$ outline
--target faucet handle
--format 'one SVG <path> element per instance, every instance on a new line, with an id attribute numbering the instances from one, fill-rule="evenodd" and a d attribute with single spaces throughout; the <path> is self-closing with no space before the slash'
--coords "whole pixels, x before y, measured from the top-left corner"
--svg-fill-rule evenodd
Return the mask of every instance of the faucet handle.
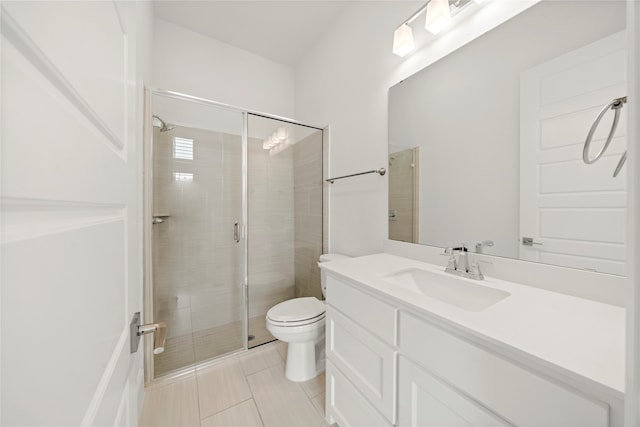
<path id="1" fill-rule="evenodd" d="M 479 280 L 483 280 L 485 278 L 484 277 L 480 269 L 480 266 L 478 262 L 472 262 L 469 268 L 469 272 L 471 276 L 475 279 Z"/>
<path id="2" fill-rule="evenodd" d="M 468 250 L 465 244 L 463 242 L 460 246 L 454 247 L 449 247 L 445 248 L 441 254 L 442 255 L 453 255 L 457 252 L 468 252 Z"/>
<path id="3" fill-rule="evenodd" d="M 444 251 L 439 255 L 445 256 L 449 256 L 448 264 L 447 265 L 446 270 L 456 270 L 457 268 L 457 262 L 454 249 L 455 248 L 449 247 L 444 249 Z"/>

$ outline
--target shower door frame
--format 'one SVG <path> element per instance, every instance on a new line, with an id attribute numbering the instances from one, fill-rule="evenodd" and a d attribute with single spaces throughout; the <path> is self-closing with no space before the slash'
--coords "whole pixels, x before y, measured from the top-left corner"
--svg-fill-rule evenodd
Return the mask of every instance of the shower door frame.
<path id="1" fill-rule="evenodd" d="M 328 190 L 324 179 L 328 175 L 329 143 L 329 126 L 317 126 L 307 124 L 281 116 L 242 108 L 219 102 L 178 92 L 161 89 L 145 87 L 144 92 L 143 175 L 143 247 L 144 254 L 143 315 L 144 323 L 153 323 L 153 287 L 152 254 L 152 225 L 151 220 L 153 213 L 153 138 L 152 117 L 152 96 L 156 95 L 205 105 L 237 112 L 242 114 L 242 133 L 241 137 L 242 163 L 242 212 L 241 217 L 242 225 L 240 234 L 242 255 L 241 278 L 243 305 L 243 346 L 236 351 L 179 369 L 172 373 L 155 378 L 154 373 L 153 340 L 147 338 L 144 342 L 144 374 L 145 386 L 159 380 L 171 379 L 194 371 L 197 367 L 203 367 L 229 355 L 249 350 L 249 342 L 248 257 L 247 231 L 248 217 L 248 120 L 249 114 L 276 120 L 295 125 L 313 128 L 322 131 L 322 164 L 323 184 L 322 201 L 323 219 L 322 223 L 323 253 L 328 249 Z"/>

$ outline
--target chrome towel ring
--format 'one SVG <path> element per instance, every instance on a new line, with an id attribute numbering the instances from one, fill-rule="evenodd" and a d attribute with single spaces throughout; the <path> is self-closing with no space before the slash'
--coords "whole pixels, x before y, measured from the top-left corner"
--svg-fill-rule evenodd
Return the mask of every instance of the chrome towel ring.
<path id="1" fill-rule="evenodd" d="M 585 164 L 590 164 L 594 163 L 602 157 L 606 151 L 615 134 L 619 120 L 620 112 L 621 109 L 627 101 L 627 97 L 616 98 L 602 108 L 591 127 L 584 144 L 583 153 L 583 160 Z M 593 159 L 589 159 L 589 151 L 593 136 L 602 118 L 609 109 L 614 110 L 614 116 L 609 134 L 604 145 Z M 619 173 L 626 160 L 626 150 L 625 153 L 622 155 L 614 172 L 613 177 L 616 177 Z"/>

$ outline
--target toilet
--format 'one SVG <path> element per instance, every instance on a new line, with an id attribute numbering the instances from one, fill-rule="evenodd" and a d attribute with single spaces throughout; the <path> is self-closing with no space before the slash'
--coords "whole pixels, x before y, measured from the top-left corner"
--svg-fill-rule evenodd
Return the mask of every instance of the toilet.
<path id="1" fill-rule="evenodd" d="M 266 327 L 273 336 L 281 341 L 288 343 L 288 348 L 285 372 L 286 378 L 292 381 L 299 382 L 310 380 L 324 370 L 325 307 L 325 303 L 314 297 L 300 297 L 281 302 L 270 309 L 266 316 Z M 319 262 L 327 262 L 348 258 L 348 256 L 337 254 L 324 254 L 320 256 Z M 326 284 L 322 274 L 321 284 L 323 297 L 325 293 Z"/>

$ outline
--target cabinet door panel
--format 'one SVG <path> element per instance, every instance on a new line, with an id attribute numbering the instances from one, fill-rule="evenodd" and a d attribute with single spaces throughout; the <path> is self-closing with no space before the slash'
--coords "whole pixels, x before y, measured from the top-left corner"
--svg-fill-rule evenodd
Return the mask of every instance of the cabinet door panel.
<path id="1" fill-rule="evenodd" d="M 442 378 L 464 393 L 501 416 L 520 426 L 609 427 L 609 406 L 603 402 L 592 399 L 575 390 L 523 367 L 500 356 L 455 336 L 424 320 L 401 311 L 399 318 L 399 344 L 401 353 Z"/>
<path id="2" fill-rule="evenodd" d="M 340 427 L 391 427 L 391 425 L 358 391 L 335 366 L 328 362 L 326 369 L 328 391 L 327 412 L 327 420 L 331 423 L 337 422 Z"/>
<path id="3" fill-rule="evenodd" d="M 327 276 L 327 302 L 331 305 L 339 310 L 343 313 L 348 314 L 350 318 L 377 336 L 389 345 L 395 345 L 396 341 L 396 308 L 383 302 L 372 296 L 346 283 L 331 276 Z"/>
<path id="4" fill-rule="evenodd" d="M 513 425 L 502 419 L 460 392 L 428 372 L 416 366 L 401 355 L 399 359 L 398 418 L 398 427 L 418 426 L 423 427 L 461 427 L 465 426 L 508 427 Z"/>
<path id="5" fill-rule="evenodd" d="M 394 422 L 395 418 L 395 354 L 394 350 L 341 314 L 328 305 L 326 318 L 327 332 L 327 357 L 358 389 L 363 395 L 385 415 L 390 422 Z"/>

